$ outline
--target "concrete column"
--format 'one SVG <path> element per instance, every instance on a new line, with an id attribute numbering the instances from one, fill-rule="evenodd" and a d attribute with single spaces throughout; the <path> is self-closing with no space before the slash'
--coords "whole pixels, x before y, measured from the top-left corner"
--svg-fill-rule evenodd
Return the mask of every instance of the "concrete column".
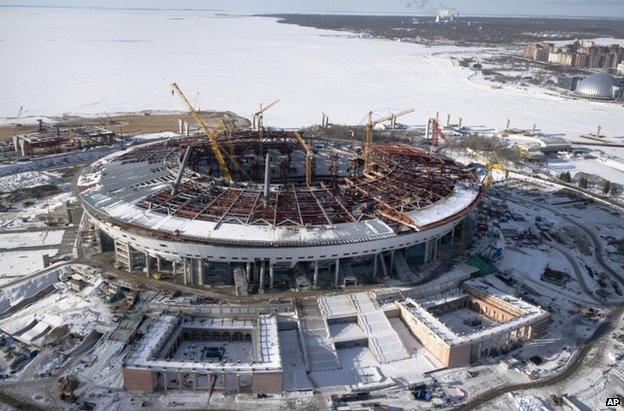
<path id="1" fill-rule="evenodd" d="M 264 286 L 265 286 L 264 282 L 265 268 L 265 263 L 263 259 L 260 264 L 260 269 L 259 288 L 259 292 L 262 293 L 265 291 Z"/>
<path id="2" fill-rule="evenodd" d="M 425 242 L 425 248 L 423 260 L 423 263 L 426 264 L 430 262 L 430 252 L 431 254 L 430 245 L 430 240 L 429 240 Z"/>
<path id="3" fill-rule="evenodd" d="M 104 251 L 103 249 L 102 238 L 102 233 L 100 229 L 94 228 L 94 234 L 96 239 L 96 243 L 98 247 L 98 249 L 100 253 Z"/>
<path id="4" fill-rule="evenodd" d="M 150 275 L 150 258 L 147 252 L 145 254 L 145 261 L 146 271 L 146 275 L 149 279 Z"/>
<path id="5" fill-rule="evenodd" d="M 197 372 L 194 372 L 193 379 L 193 391 L 196 392 L 197 390 L 198 377 Z"/>
<path id="6" fill-rule="evenodd" d="M 167 371 L 163 371 L 164 379 L 163 377 L 164 383 L 164 391 L 167 392 L 168 382 L 168 375 Z"/>
<path id="7" fill-rule="evenodd" d="M 228 392 L 227 378 L 227 374 L 225 371 L 223 374 L 223 392 L 224 394 Z"/>
<path id="8" fill-rule="evenodd" d="M 172 272 L 173 276 L 177 275 L 177 262 L 173 261 L 172 264 Z"/>
<path id="9" fill-rule="evenodd" d="M 335 286 L 339 286 L 340 268 L 339 263 L 340 265 L 340 259 L 338 258 L 336 259 L 335 272 Z"/>
<path id="10" fill-rule="evenodd" d="M 204 285 L 205 267 L 203 261 L 200 259 L 197 260 L 198 268 L 198 284 L 203 286 Z"/>
<path id="11" fill-rule="evenodd" d="M 188 272 L 187 271 L 188 284 L 191 285 L 195 284 L 196 263 L 196 259 L 190 259 L 187 266 Z"/>
<path id="12" fill-rule="evenodd" d="M 379 253 L 377 256 L 381 265 L 383 276 L 385 278 L 389 277 L 388 276 L 388 271 L 386 265 L 385 259 L 383 253 Z"/>
<path id="13" fill-rule="evenodd" d="M 395 254 L 396 250 L 392 250 L 391 252 L 390 261 L 390 267 L 389 274 L 391 277 L 394 269 L 394 262 Z"/>
<path id="14" fill-rule="evenodd" d="M 252 267 L 250 262 L 249 261 L 246 265 L 246 270 L 247 280 L 248 284 L 251 284 L 252 280 Z"/>
<path id="15" fill-rule="evenodd" d="M 181 392 L 182 388 L 182 374 L 179 370 L 178 372 L 178 391 Z"/>
<path id="16" fill-rule="evenodd" d="M 316 288 L 318 287 L 318 279 L 319 269 L 319 265 L 318 261 L 315 261 L 313 262 L 314 268 L 313 287 Z"/>
<path id="17" fill-rule="evenodd" d="M 373 260 L 373 277 L 376 278 L 378 277 L 378 256 L 379 255 L 375 254 Z"/>
<path id="18" fill-rule="evenodd" d="M 162 262 L 161 257 L 158 257 L 157 255 L 156 259 L 157 271 L 161 272 L 162 270 Z"/>
<path id="19" fill-rule="evenodd" d="M 183 260 L 183 275 L 184 285 L 188 285 L 188 261 L 186 257 L 184 257 Z"/>
<path id="20" fill-rule="evenodd" d="M 240 374 L 236 374 L 236 389 L 237 393 L 240 393 L 241 385 L 241 378 Z"/>
<path id="21" fill-rule="evenodd" d="M 451 235 L 451 242 L 450 246 L 451 250 L 454 248 L 454 244 L 455 230 L 455 226 L 452 230 Z"/>
<path id="22" fill-rule="evenodd" d="M 269 264 L 269 288 L 272 290 L 274 287 L 274 267 L 272 263 L 270 261 Z"/>
<path id="23" fill-rule="evenodd" d="M 460 235 L 461 249 L 462 253 L 464 251 L 465 243 L 465 218 L 460 224 Z"/>

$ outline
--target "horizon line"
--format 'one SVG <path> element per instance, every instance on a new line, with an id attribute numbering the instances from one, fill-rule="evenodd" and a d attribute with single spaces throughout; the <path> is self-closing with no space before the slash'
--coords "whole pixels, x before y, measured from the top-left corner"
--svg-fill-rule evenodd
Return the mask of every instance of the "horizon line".
<path id="1" fill-rule="evenodd" d="M 125 11 L 183 11 L 206 12 L 216 12 L 236 16 L 264 16 L 287 15 L 299 15 L 356 16 L 421 17 L 435 17 L 435 14 L 429 13 L 393 12 L 342 11 L 313 11 L 309 12 L 295 11 L 283 11 L 261 12 L 256 11 L 248 12 L 230 12 L 224 9 L 208 8 L 182 8 L 132 7 L 88 6 L 52 5 L 12 4 L 0 4 L 0 8 L 30 8 L 53 9 L 96 10 Z M 468 17 L 529 18 L 573 19 L 624 20 L 624 16 L 599 16 L 577 15 L 539 14 L 516 14 L 494 13 L 478 13 L 474 14 L 468 13 L 464 14 L 460 14 L 459 18 Z"/>

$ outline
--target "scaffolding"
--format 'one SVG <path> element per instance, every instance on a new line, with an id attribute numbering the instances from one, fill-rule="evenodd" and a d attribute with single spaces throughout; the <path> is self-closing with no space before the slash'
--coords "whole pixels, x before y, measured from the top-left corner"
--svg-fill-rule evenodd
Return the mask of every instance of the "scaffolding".
<path id="1" fill-rule="evenodd" d="M 394 144 L 375 145 L 370 151 L 370 169 L 360 174 L 340 172 L 338 164 L 349 164 L 356 154 L 343 146 L 338 151 L 333 145 L 325 152 L 314 149 L 318 160 L 311 161 L 312 152 L 309 147 L 302 147 L 302 137 L 293 132 L 281 131 L 265 131 L 262 138 L 262 150 L 271 152 L 271 158 L 277 157 L 266 204 L 264 204 L 263 184 L 264 166 L 259 160 L 260 140 L 257 131 L 234 132 L 228 138 L 231 145 L 231 154 L 248 176 L 239 178 L 231 185 L 225 185 L 217 176 L 218 164 L 207 141 L 199 137 L 163 142 L 146 150 L 139 149 L 121 157 L 124 162 L 151 161 L 155 152 L 169 152 L 171 161 L 165 165 L 171 170 L 179 167 L 187 145 L 193 144 L 193 149 L 188 159 L 189 173 L 200 177 L 183 179 L 173 194 L 169 187 L 156 192 L 139 203 L 141 207 L 163 214 L 213 222 L 276 226 L 332 226 L 338 224 L 380 218 L 396 230 L 420 230 L 410 216 L 410 212 L 422 209 L 451 196 L 458 181 L 468 184 L 478 183 L 474 173 L 459 164 L 408 145 Z M 317 169 L 312 171 L 309 163 L 315 163 Z M 302 170 L 289 176 L 291 169 Z M 316 148 L 323 143 L 310 144 Z"/>

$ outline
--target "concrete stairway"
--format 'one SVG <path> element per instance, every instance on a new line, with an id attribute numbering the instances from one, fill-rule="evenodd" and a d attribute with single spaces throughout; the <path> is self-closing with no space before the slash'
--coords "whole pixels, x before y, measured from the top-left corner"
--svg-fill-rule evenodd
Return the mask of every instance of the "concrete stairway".
<path id="1" fill-rule="evenodd" d="M 332 340 L 329 335 L 325 320 L 322 316 L 316 300 L 314 299 L 307 299 L 302 301 L 302 306 L 299 312 L 299 324 L 303 347 L 307 360 L 309 371 L 316 371 L 337 369 L 341 368 L 335 347 Z"/>

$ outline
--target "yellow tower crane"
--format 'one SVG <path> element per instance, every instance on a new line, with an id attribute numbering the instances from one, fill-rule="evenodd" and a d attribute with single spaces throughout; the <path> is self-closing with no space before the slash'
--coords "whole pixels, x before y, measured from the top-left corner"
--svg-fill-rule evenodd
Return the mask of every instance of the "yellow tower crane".
<path id="1" fill-rule="evenodd" d="M 171 87 L 178 95 L 180 97 L 195 120 L 202 128 L 207 135 L 214 155 L 215 155 L 221 171 L 229 182 L 233 182 L 232 176 L 228 168 L 217 140 L 218 132 L 214 132 L 210 130 L 201 117 L 175 82 L 170 85 Z"/>
<path id="2" fill-rule="evenodd" d="M 396 118 L 406 115 L 415 111 L 414 109 L 407 109 L 409 110 L 402 111 L 398 113 L 392 113 L 377 120 L 373 120 L 373 112 L 371 111 L 369 112 L 368 119 L 366 126 L 366 130 L 365 139 L 363 147 L 364 155 L 365 167 L 365 171 L 368 171 L 370 160 L 370 153 L 372 149 L 373 143 L 373 130 L 376 125 L 382 123 L 386 121 L 390 121 L 392 126 L 396 125 Z"/>
<path id="3" fill-rule="evenodd" d="M 304 149 L 306 153 L 306 183 L 309 187 L 312 183 L 312 178 L 313 154 L 311 149 L 307 143 L 299 132 L 294 132 L 295 136 L 298 141 Z"/>

